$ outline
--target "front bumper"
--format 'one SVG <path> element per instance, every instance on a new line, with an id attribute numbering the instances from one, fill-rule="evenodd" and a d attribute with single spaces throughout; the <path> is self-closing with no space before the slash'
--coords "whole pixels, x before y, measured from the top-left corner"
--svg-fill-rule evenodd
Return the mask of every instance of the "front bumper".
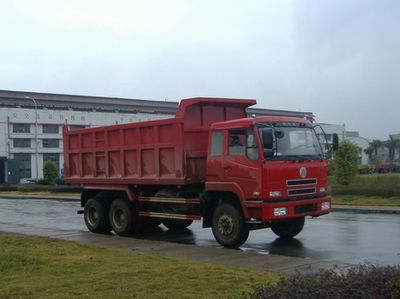
<path id="1" fill-rule="evenodd" d="M 331 197 L 325 195 L 324 197 L 308 199 L 296 200 L 289 200 L 285 201 L 273 202 L 267 200 L 259 202 L 250 201 L 246 203 L 249 218 L 254 218 L 262 220 L 264 222 L 281 219 L 286 219 L 307 216 L 313 216 L 315 217 L 327 214 L 331 211 L 331 208 L 324 208 L 323 203 L 329 203 L 329 207 L 331 207 Z M 274 215 L 274 208 L 286 208 L 287 214 L 278 216 Z"/>

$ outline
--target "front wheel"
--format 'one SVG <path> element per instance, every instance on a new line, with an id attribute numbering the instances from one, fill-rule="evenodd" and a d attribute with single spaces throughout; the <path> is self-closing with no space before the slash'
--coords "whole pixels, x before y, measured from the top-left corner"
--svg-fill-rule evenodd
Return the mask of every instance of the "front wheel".
<path id="1" fill-rule="evenodd" d="M 276 221 L 272 222 L 271 228 L 274 233 L 279 237 L 287 239 L 292 238 L 301 232 L 304 226 L 305 221 L 305 217 L 300 217 L 298 218 L 291 219 Z"/>
<path id="2" fill-rule="evenodd" d="M 244 221 L 243 215 L 242 214 L 237 207 L 227 203 L 222 203 L 217 206 L 214 212 L 212 219 L 212 231 L 215 238 L 222 246 L 229 248 L 236 248 L 242 245 L 247 239 L 249 234 L 249 230 Z"/>

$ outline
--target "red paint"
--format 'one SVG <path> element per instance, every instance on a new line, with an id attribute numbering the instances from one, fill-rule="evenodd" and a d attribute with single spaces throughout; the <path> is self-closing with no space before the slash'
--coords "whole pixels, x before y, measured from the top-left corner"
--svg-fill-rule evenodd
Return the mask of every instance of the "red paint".
<path id="1" fill-rule="evenodd" d="M 65 126 L 63 131 L 64 141 L 65 179 L 66 183 L 81 184 L 87 188 L 93 188 L 115 190 L 127 190 L 130 199 L 137 198 L 129 190 L 138 186 L 153 185 L 157 188 L 174 185 L 183 186 L 203 186 L 204 191 L 221 191 L 232 192 L 240 200 L 245 218 L 257 218 L 265 222 L 278 218 L 308 215 L 316 216 L 328 213 L 329 210 L 321 211 L 321 202 L 330 202 L 330 198 L 319 192 L 321 187 L 327 187 L 326 170 L 326 162 L 321 160 L 303 161 L 274 161 L 263 158 L 262 146 L 256 124 L 260 122 L 265 123 L 293 122 L 306 125 L 311 123 L 308 120 L 290 117 L 267 117 L 247 118 L 245 109 L 255 104 L 256 100 L 244 100 L 209 98 L 193 98 L 181 101 L 175 117 L 169 119 L 108 126 L 70 131 Z M 245 156 L 233 156 L 229 154 L 228 135 L 230 130 L 242 130 L 254 134 L 258 151 L 258 159 L 252 161 Z M 315 198 L 302 199 L 288 194 L 294 190 L 305 189 L 310 186 L 291 187 L 287 185 L 287 180 L 300 180 L 299 170 L 302 166 L 307 169 L 307 178 L 315 178 L 317 182 L 310 187 L 315 188 Z M 219 130 L 223 135 L 223 151 L 221 156 L 211 156 L 209 147 L 211 133 Z M 273 207 L 287 207 L 290 215 L 283 217 L 274 217 Z M 315 204 L 315 210 L 295 214 L 295 207 Z M 281 202 L 277 203 L 269 196 L 272 191 L 281 191 Z"/>

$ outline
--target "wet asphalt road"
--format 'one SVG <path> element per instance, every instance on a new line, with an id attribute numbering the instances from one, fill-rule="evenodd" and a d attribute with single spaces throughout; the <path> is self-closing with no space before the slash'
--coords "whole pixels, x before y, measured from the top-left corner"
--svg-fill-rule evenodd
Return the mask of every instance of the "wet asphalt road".
<path id="1" fill-rule="evenodd" d="M 374 214 L 357 214 L 342 212 L 336 212 L 314 219 L 307 218 L 305 227 L 295 240 L 285 241 L 278 238 L 268 229 L 252 231 L 247 242 L 240 248 L 244 251 L 250 251 L 266 255 L 270 254 L 314 259 L 326 261 L 356 264 L 368 261 L 373 264 L 384 265 L 391 265 L 400 264 L 400 215 Z M 81 209 L 79 202 L 37 199 L 0 199 L 0 230 L 4 231 L 27 232 L 40 235 L 47 231 L 58 232 L 62 235 L 70 232 L 87 231 L 82 215 L 77 215 L 76 210 Z M 156 230 L 143 234 L 139 238 L 153 240 L 164 241 L 210 247 L 221 247 L 213 238 L 211 229 L 201 229 L 201 222 L 194 222 L 188 229 L 180 233 L 171 232 L 161 226 Z"/>

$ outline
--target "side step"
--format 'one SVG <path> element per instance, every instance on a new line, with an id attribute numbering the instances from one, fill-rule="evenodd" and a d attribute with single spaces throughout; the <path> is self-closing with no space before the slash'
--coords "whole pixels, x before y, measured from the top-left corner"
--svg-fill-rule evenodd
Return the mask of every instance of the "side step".
<path id="1" fill-rule="evenodd" d="M 154 212 L 140 211 L 139 214 L 139 216 L 145 217 L 164 218 L 174 219 L 187 220 L 201 220 L 201 216 L 192 215 L 178 214 L 164 213 L 158 212 Z"/>

